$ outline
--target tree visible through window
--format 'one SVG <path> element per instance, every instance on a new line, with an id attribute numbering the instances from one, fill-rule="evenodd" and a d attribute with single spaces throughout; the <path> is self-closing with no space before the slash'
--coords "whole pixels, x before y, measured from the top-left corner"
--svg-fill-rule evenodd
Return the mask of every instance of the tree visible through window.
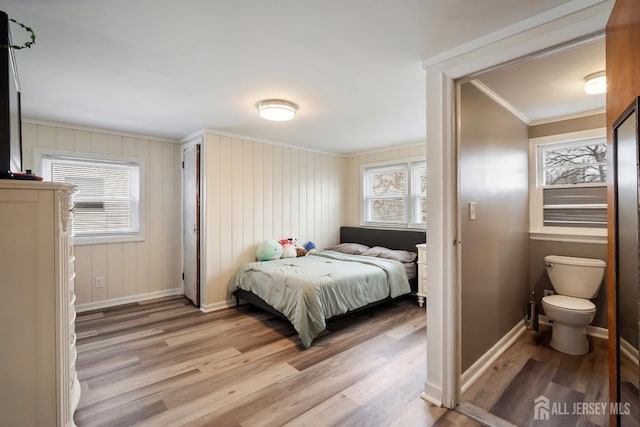
<path id="1" fill-rule="evenodd" d="M 423 224 L 425 220 L 426 174 L 426 164 L 422 162 L 403 163 L 392 165 L 364 168 L 364 222 L 388 224 Z"/>
<path id="2" fill-rule="evenodd" d="M 543 148 L 543 159 L 544 181 L 544 186 L 554 185 L 600 183 L 606 183 L 607 172 L 606 157 L 606 143 L 600 143 L 598 144 L 589 144 L 559 147 L 553 147 Z"/>
<path id="3" fill-rule="evenodd" d="M 607 159 L 606 143 L 604 141 L 586 142 L 563 144 L 543 145 L 539 146 L 538 159 L 541 163 L 540 184 L 543 190 L 543 226 L 562 227 L 606 228 L 607 223 L 606 201 Z"/>

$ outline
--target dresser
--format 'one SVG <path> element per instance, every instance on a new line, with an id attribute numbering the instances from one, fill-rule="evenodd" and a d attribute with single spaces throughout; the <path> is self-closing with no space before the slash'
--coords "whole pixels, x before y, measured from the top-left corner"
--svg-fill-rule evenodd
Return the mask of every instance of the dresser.
<path id="1" fill-rule="evenodd" d="M 76 372 L 75 296 L 74 289 L 74 251 L 72 235 L 72 186 L 32 181 L 0 180 L 0 283 L 2 291 L 0 302 L 0 426 L 74 426 L 73 415 L 80 399 L 80 387 Z"/>
<path id="2" fill-rule="evenodd" d="M 426 243 L 416 245 L 418 252 L 417 270 L 418 280 L 418 289 L 417 294 L 419 306 L 422 307 L 424 304 L 426 296 Z"/>

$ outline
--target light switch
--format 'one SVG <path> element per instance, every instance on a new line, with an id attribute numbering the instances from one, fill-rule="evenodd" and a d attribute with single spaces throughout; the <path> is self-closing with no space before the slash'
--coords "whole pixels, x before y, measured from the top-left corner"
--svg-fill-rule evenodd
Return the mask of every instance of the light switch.
<path id="1" fill-rule="evenodd" d="M 469 220 L 476 220 L 477 216 L 476 215 L 476 202 L 469 202 Z"/>

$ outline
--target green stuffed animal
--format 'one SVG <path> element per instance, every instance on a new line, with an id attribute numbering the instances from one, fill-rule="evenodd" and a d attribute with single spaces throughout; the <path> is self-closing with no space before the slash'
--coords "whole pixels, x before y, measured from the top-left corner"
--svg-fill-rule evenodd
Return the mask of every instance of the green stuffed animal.
<path id="1" fill-rule="evenodd" d="M 283 250 L 281 245 L 277 241 L 273 240 L 264 240 L 258 247 L 256 251 L 256 258 L 260 261 L 266 261 L 270 260 L 279 259 L 282 255 Z"/>

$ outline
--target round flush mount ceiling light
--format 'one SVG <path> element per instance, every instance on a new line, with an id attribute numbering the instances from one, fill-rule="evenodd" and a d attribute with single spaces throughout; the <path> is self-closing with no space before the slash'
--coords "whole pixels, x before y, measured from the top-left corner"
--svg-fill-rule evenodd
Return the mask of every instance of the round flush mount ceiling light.
<path id="1" fill-rule="evenodd" d="M 256 105 L 259 111 L 260 116 L 265 119 L 275 121 L 287 121 L 293 119 L 298 109 L 297 105 L 289 101 L 277 99 L 260 100 Z"/>
<path id="2" fill-rule="evenodd" d="M 606 92 L 607 85 L 606 82 L 606 71 L 602 71 L 593 73 L 585 77 L 585 94 L 601 94 Z"/>

